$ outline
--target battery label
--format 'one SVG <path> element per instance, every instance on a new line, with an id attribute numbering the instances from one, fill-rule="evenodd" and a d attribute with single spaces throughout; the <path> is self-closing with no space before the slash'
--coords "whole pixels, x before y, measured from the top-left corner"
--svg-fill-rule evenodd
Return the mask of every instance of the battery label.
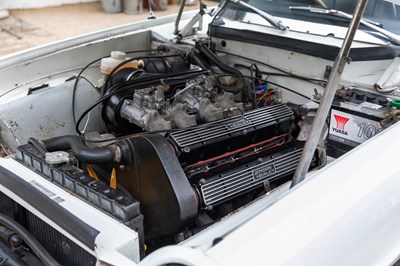
<path id="1" fill-rule="evenodd" d="M 331 111 L 329 133 L 329 139 L 344 144 L 354 147 L 364 142 L 383 130 L 380 122 L 375 121 L 352 114 L 347 113 L 332 109 Z"/>

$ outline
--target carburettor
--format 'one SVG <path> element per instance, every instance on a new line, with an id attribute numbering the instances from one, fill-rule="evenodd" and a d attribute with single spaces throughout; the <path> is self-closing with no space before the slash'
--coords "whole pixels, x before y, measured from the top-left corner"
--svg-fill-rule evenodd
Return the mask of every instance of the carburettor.
<path id="1" fill-rule="evenodd" d="M 243 113 L 243 103 L 234 102 L 232 93 L 222 91 L 220 92 L 215 88 L 210 80 L 204 76 L 201 78 L 187 81 L 185 87 L 176 91 L 172 96 L 166 97 L 166 93 L 171 88 L 167 85 L 163 84 L 139 90 L 135 92 L 132 98 L 124 100 L 120 110 L 121 117 L 139 126 L 145 130 L 151 132 L 159 130 L 166 130 L 174 128 L 185 128 L 195 126 L 199 123 L 216 121 Z"/>

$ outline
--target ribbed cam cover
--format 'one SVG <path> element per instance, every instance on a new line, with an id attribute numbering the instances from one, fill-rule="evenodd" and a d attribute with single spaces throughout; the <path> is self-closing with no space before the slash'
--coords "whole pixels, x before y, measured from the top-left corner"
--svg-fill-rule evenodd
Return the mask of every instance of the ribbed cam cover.
<path id="1" fill-rule="evenodd" d="M 194 163 L 237 149 L 247 146 L 253 143 L 261 141 L 282 134 L 289 132 L 293 113 L 285 104 L 276 104 L 278 105 L 255 109 L 238 116 L 202 125 L 193 129 L 174 132 L 169 135 L 169 140 L 173 143 L 176 148 L 178 157 L 182 165 Z"/>
<path id="2" fill-rule="evenodd" d="M 284 145 L 289 147 L 271 156 L 267 156 L 233 169 L 229 171 L 206 179 L 206 184 L 200 184 L 199 189 L 203 203 L 206 206 L 214 205 L 250 190 L 263 185 L 267 181 L 271 182 L 280 178 L 293 174 L 296 168 L 303 149 L 303 143 L 295 142 Z"/>

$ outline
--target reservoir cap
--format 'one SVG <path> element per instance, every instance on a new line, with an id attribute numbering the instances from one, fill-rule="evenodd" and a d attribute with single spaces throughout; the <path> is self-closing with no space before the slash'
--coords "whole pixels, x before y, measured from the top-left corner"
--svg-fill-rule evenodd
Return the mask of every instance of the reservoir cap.
<path id="1" fill-rule="evenodd" d="M 395 108 L 400 109 L 400 100 L 395 99 L 394 101 L 393 99 L 390 103 L 391 108 L 392 107 L 397 107 Z"/>

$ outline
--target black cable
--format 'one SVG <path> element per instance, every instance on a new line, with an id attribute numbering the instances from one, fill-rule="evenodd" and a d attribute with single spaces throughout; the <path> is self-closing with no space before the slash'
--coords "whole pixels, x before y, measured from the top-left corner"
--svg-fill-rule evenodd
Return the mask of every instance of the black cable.
<path id="1" fill-rule="evenodd" d="M 195 128 L 199 129 L 199 126 L 195 126 L 195 127 L 183 129 L 173 129 L 156 131 L 150 132 L 146 132 L 138 133 L 130 135 L 126 135 L 119 137 L 102 140 L 88 140 L 84 139 L 85 142 L 89 142 L 98 143 L 117 140 L 123 139 L 130 138 L 138 137 L 150 134 L 161 133 L 171 133 L 177 131 L 186 130 L 190 130 Z M 87 109 L 81 116 L 76 126 L 76 132 L 80 135 L 84 134 L 79 130 L 79 125 L 81 121 L 91 110 L 111 96 L 121 91 L 119 88 L 114 91 L 106 95 L 100 99 Z M 291 89 L 276 83 L 267 80 L 261 79 L 257 79 L 269 83 L 273 85 L 278 86 L 299 96 L 303 97 L 308 100 L 310 100 L 310 97 L 297 92 Z M 235 76 L 235 74 L 221 74 L 216 77 L 227 76 Z M 253 77 L 245 75 L 240 75 L 244 78 L 254 79 Z M 120 86 L 122 89 L 126 84 L 119 85 L 121 84 L 117 84 L 113 86 Z M 127 89 L 133 89 L 131 86 Z M 210 125 L 205 124 L 206 127 Z M 244 114 L 242 111 L 242 117 Z M 243 110 L 238 109 L 241 111 Z"/>
<path id="2" fill-rule="evenodd" d="M 107 56 L 105 56 L 92 61 L 82 68 L 78 75 L 76 77 L 73 88 L 72 97 L 72 111 L 74 124 L 76 124 L 75 101 L 76 91 L 78 82 L 81 77 L 81 76 L 85 70 L 91 66 L 93 64 L 101 60 L 101 59 L 109 57 L 109 55 Z M 164 49 L 149 49 L 145 50 L 132 51 L 124 52 L 127 54 L 136 53 L 149 52 L 166 50 Z M 85 78 L 93 87 L 95 87 L 89 80 Z"/>
<path id="3" fill-rule="evenodd" d="M 31 138 L 28 139 L 28 143 L 32 144 L 44 157 L 46 155 L 47 151 L 39 142 L 37 139 L 31 137 Z"/>
<path id="4" fill-rule="evenodd" d="M 194 71 L 183 74 L 181 73 L 177 73 L 165 75 L 161 75 L 158 80 L 154 80 L 154 77 L 148 78 L 144 78 L 139 80 L 129 81 L 125 83 L 121 84 L 116 84 L 112 86 L 109 90 L 111 91 L 99 99 L 83 112 L 77 121 L 75 127 L 76 133 L 81 136 L 83 132 L 79 131 L 79 126 L 84 117 L 93 109 L 98 105 L 102 103 L 106 100 L 112 96 L 125 90 L 135 90 L 140 89 L 144 86 L 148 86 L 155 85 L 162 83 L 167 83 L 170 81 L 178 80 L 176 81 L 186 80 L 209 72 L 201 70 L 199 71 Z M 174 79 L 175 76 L 180 77 Z"/>
<path id="5" fill-rule="evenodd" d="M 263 81 L 273 85 L 277 86 L 286 90 L 292 93 L 302 97 L 308 100 L 312 99 L 309 96 L 302 94 L 287 87 L 277 83 L 269 81 L 270 80 L 263 80 Z"/>
<path id="6" fill-rule="evenodd" d="M 258 64 L 264 65 L 274 69 L 282 72 L 290 76 L 301 79 L 309 81 L 323 82 L 327 82 L 326 81 L 319 79 L 308 78 L 297 75 L 281 69 L 279 68 L 264 62 L 260 61 L 237 54 L 233 54 L 225 51 L 220 51 L 216 50 L 215 52 L 217 52 L 224 53 L 229 55 L 238 57 L 244 59 L 254 62 Z"/>
<path id="7" fill-rule="evenodd" d="M 219 69 L 225 73 L 230 73 L 235 74 L 236 77 L 238 77 L 237 85 L 234 87 L 230 87 L 228 91 L 234 94 L 235 94 L 239 93 L 243 91 L 244 84 L 244 80 L 245 79 L 241 78 L 242 72 L 235 68 L 227 65 L 223 62 L 221 60 L 210 48 L 205 45 L 201 43 L 196 45 L 196 50 L 198 50 L 201 56 L 202 56 L 208 61 L 212 63 L 218 67 Z"/>
<path id="8" fill-rule="evenodd" d="M 270 72 L 260 71 L 260 73 L 261 73 L 268 76 L 277 76 L 281 77 L 294 78 L 306 81 L 311 82 L 318 85 L 322 85 L 321 83 L 325 83 L 324 85 L 326 85 L 327 81 L 323 81 L 323 80 L 309 78 L 303 77 L 297 75 L 282 73 Z M 237 67 L 241 67 L 250 70 L 252 66 L 248 66 L 240 64 L 233 64 Z"/>
<path id="9" fill-rule="evenodd" d="M 31 249 L 42 262 L 46 265 L 50 266 L 61 265 L 61 264 L 56 261 L 38 241 L 38 240 L 33 237 L 30 232 L 29 232 L 23 227 L 15 221 L 9 217 L 3 214 L 0 214 L 0 224 L 2 224 L 12 230 L 22 238 L 23 240 Z"/>
<path id="10" fill-rule="evenodd" d="M 206 129 L 211 127 L 215 125 L 211 122 L 206 124 L 193 126 L 185 128 L 175 129 L 170 129 L 160 130 L 148 132 L 143 132 L 132 134 L 127 135 L 119 136 L 112 138 L 105 139 L 99 140 L 93 140 L 83 139 L 84 142 L 91 143 L 98 143 L 128 139 L 140 137 L 147 135 L 162 133 L 171 133 L 181 131 L 187 131 L 201 129 Z M 245 113 L 239 108 L 236 109 L 239 110 L 241 114 L 241 118 L 239 119 L 243 119 Z"/>
<path id="11" fill-rule="evenodd" d="M 290 92 L 307 99 L 310 100 L 310 97 L 307 96 L 291 89 L 277 83 L 269 81 L 270 80 L 260 79 L 256 79 L 273 85 L 274 85 L 282 88 Z M 219 74 L 218 77 L 225 76 L 235 76 L 235 74 Z M 254 79 L 253 77 L 246 75 L 240 75 L 245 78 Z"/>
<path id="12" fill-rule="evenodd" d="M 89 79 L 83 76 L 81 76 L 78 78 L 86 80 L 89 84 L 89 86 L 90 84 L 93 88 L 98 89 Z"/>
<path id="13" fill-rule="evenodd" d="M 83 72 L 89 67 L 93 64 L 99 61 L 104 58 L 108 57 L 107 55 L 106 57 L 102 57 L 92 61 L 83 68 L 81 70 L 77 76 L 74 83 L 72 94 L 72 112 L 74 124 L 76 124 L 76 120 L 75 105 L 75 100 L 77 85 L 80 78 Z"/>
<path id="14" fill-rule="evenodd" d="M 150 55 L 139 57 L 131 58 L 122 62 L 119 64 L 114 68 L 113 69 L 108 76 L 104 84 L 105 88 L 104 87 L 104 92 L 106 92 L 110 83 L 111 78 L 118 69 L 124 65 L 135 60 L 153 58 L 163 58 L 181 56 L 178 54 L 164 54 L 162 55 Z"/>
<path id="15" fill-rule="evenodd" d="M 255 64 L 252 64 L 250 67 L 250 72 L 252 83 L 251 82 L 252 86 L 254 99 L 253 100 L 253 107 L 256 108 L 257 108 L 257 98 L 255 86 L 254 84 L 255 78 L 253 78 L 253 66 L 255 66 Z"/>
<path id="16" fill-rule="evenodd" d="M 155 49 L 137 50 L 124 52 L 127 54 L 140 53 L 144 52 L 142 53 L 147 52 L 153 52 L 166 51 L 166 48 L 164 47 Z"/>

